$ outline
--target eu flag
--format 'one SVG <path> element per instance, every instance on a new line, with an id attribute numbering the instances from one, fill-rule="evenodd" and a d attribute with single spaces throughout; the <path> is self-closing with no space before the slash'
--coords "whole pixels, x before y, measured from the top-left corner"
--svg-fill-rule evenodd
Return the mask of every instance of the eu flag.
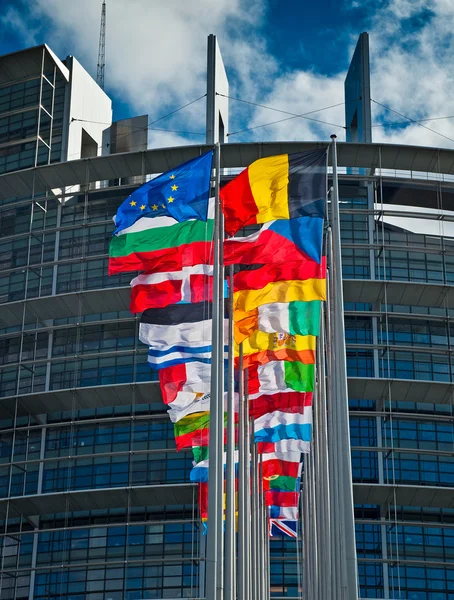
<path id="1" fill-rule="evenodd" d="M 115 217 L 116 228 L 114 234 L 130 226 L 143 217 L 170 216 L 180 222 L 192 219 L 206 221 L 208 214 L 208 202 L 210 194 L 210 185 L 213 151 L 209 152 L 183 164 L 172 170 L 162 174 L 143 185 L 131 194 L 120 206 Z"/>

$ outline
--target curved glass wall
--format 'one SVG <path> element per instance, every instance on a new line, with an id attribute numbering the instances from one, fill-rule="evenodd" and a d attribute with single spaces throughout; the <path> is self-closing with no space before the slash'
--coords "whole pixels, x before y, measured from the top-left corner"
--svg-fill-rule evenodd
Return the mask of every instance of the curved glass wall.
<path id="1" fill-rule="evenodd" d="M 152 396 L 156 375 L 147 368 L 145 347 L 137 340 L 137 320 L 127 310 L 128 287 L 134 273 L 107 277 L 107 256 L 114 212 L 133 187 L 66 192 L 66 197 L 38 196 L 0 204 L 0 416 L 1 598 L 117 600 L 121 599 L 203 597 L 204 541 L 195 504 L 168 506 L 137 506 L 131 501 L 134 488 L 189 483 L 190 452 L 175 452 L 172 427 L 158 398 Z M 453 559 L 454 512 L 438 500 L 423 506 L 401 506 L 393 495 L 396 486 L 427 488 L 431 494 L 449 494 L 454 484 L 452 324 L 454 306 L 450 306 L 449 288 L 454 278 L 454 241 L 449 236 L 449 215 L 431 219 L 438 232 L 415 233 L 391 221 L 396 208 L 388 206 L 404 197 L 406 206 L 411 207 L 412 187 L 397 181 L 346 177 L 340 184 L 344 279 L 350 280 L 345 307 L 348 376 L 353 380 L 373 378 L 386 382 L 379 397 L 350 397 L 353 485 L 390 487 L 389 502 L 355 506 L 360 598 L 392 598 L 396 600 L 449 600 L 454 596 Z M 301 546 L 293 540 L 272 539 L 271 544 L 271 597 L 292 598 L 301 594 Z M 78 510 L 68 504 L 68 510 L 45 515 L 34 501 L 40 495 L 96 494 L 98 505 L 91 510 Z M 429 404 L 404 392 L 413 383 L 442 386 Z M 123 405 L 109 406 L 108 395 L 118 387 L 134 383 Z M 438 182 L 423 184 L 430 206 L 436 196 L 441 210 L 444 190 Z M 114 494 L 128 488 L 129 505 L 110 506 Z M 54 394 L 64 405 L 41 412 L 47 394 Z M 422 223 L 421 186 L 414 182 L 415 209 Z M 421 288 L 431 283 L 434 302 L 424 303 Z M 105 387 L 106 393 L 98 402 L 91 394 Z M 402 384 L 396 396 L 391 384 L 398 379 Z M 407 284 L 417 286 L 409 296 Z M 40 410 L 32 410 L 34 398 Z"/>

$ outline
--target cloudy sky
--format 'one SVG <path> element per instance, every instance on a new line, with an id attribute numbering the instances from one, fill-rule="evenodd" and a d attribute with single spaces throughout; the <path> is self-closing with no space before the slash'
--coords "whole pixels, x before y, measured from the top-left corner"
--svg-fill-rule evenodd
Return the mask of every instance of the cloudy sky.
<path id="1" fill-rule="evenodd" d="M 345 140 L 343 80 L 358 36 L 363 30 L 370 33 L 372 81 L 373 140 L 454 148 L 454 122 L 452 100 L 454 93 L 452 59 L 454 52 L 454 1 L 448 0 L 322 0 L 315 2 L 295 0 L 107 0 L 106 71 L 106 91 L 114 100 L 114 119 L 147 113 L 151 122 L 205 94 L 206 40 L 208 34 L 216 33 L 228 72 L 231 96 L 240 99 L 230 101 L 230 133 L 250 129 L 231 136 L 230 141 L 257 141 L 307 139 L 328 139 L 333 132 Z M 62 58 L 72 54 L 96 77 L 101 0 L 0 0 L 0 54 L 45 42 Z M 150 128 L 150 145 L 160 146 L 203 141 L 205 107 L 203 98 L 172 117 L 161 120 Z M 315 111 L 310 117 L 331 123 L 327 125 L 300 118 L 288 119 L 288 115 L 257 106 L 253 103 L 297 114 Z M 422 127 L 395 113 L 423 123 Z"/>

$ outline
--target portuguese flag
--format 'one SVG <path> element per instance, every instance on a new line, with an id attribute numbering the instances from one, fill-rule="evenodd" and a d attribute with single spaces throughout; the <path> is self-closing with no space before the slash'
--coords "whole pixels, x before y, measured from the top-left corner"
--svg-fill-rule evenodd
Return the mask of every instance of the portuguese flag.
<path id="1" fill-rule="evenodd" d="M 225 221 L 226 232 L 233 236 L 242 226 L 265 223 L 273 220 L 288 219 L 307 216 L 324 218 L 327 187 L 327 149 L 323 148 L 312 151 L 292 154 L 285 154 L 263 158 L 254 162 L 221 190 L 221 196 Z"/>

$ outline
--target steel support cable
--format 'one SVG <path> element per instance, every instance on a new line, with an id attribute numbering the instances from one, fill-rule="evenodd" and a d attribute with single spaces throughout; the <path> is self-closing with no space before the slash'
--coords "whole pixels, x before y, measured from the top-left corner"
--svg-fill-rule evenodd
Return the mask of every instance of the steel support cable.
<path id="1" fill-rule="evenodd" d="M 327 125 L 339 128 L 346 129 L 346 126 L 314 119 L 306 116 L 312 114 L 340 106 L 345 104 L 345 102 L 339 103 L 318 109 L 299 114 L 269 106 L 235 97 L 230 96 L 216 92 L 216 95 L 240 102 L 246 104 L 269 110 L 283 114 L 289 115 L 289 118 L 287 118 L 276 121 L 229 133 L 226 136 L 230 136 L 249 131 L 259 128 L 297 118 L 301 118 Z"/>
<path id="2" fill-rule="evenodd" d="M 454 139 L 447 136 L 435 130 L 424 125 L 419 121 L 413 119 L 397 111 L 371 98 L 371 101 L 387 110 L 396 114 L 401 117 L 406 119 L 410 122 L 436 134 L 444 138 L 445 139 L 454 143 Z"/>

